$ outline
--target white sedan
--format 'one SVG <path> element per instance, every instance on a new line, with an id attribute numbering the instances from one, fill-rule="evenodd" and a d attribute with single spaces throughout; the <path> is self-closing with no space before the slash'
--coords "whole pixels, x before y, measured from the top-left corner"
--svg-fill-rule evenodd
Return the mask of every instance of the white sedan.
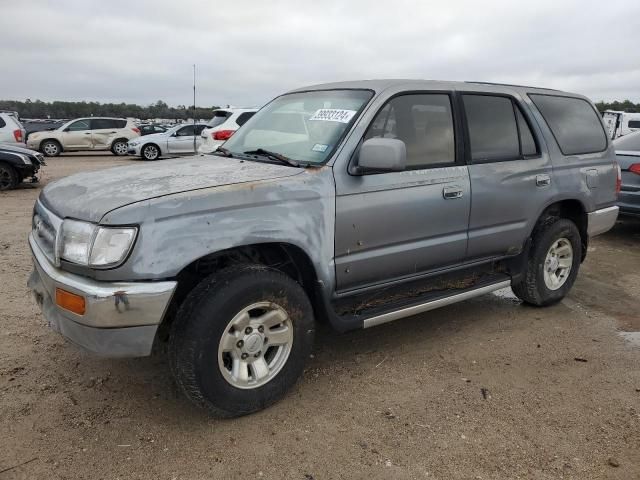
<path id="1" fill-rule="evenodd" d="M 206 128 L 206 124 L 199 123 L 195 124 L 182 124 L 174 126 L 165 132 L 138 137 L 128 142 L 128 154 L 139 156 L 145 160 L 156 160 L 162 156 L 171 155 L 179 155 L 192 154 L 196 153 L 203 142 L 201 132 Z"/>

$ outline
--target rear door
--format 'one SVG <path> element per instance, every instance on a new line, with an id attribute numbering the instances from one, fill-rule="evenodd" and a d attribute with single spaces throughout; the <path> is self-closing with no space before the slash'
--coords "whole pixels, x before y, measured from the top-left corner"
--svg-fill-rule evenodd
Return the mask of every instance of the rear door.
<path id="1" fill-rule="evenodd" d="M 93 149 L 98 150 L 106 150 L 111 148 L 111 144 L 115 137 L 119 128 L 123 128 L 126 123 L 126 120 L 106 119 L 91 119 L 92 135 L 92 139 Z"/>
<path id="2" fill-rule="evenodd" d="M 552 165 L 548 154 L 541 149 L 540 133 L 533 128 L 534 123 L 526 106 L 514 97 L 506 95 L 464 92 L 461 96 L 466 126 L 466 148 L 472 194 L 467 259 L 471 261 L 519 253 L 529 233 L 531 219 L 535 219 L 549 198 L 552 185 Z"/>
<path id="3" fill-rule="evenodd" d="M 462 162 L 460 145 L 455 141 L 460 135 L 455 123 L 452 92 L 426 92 L 399 95 L 391 98 L 378 112 L 369 126 L 364 139 L 379 137 L 400 139 L 405 143 L 407 150 L 407 167 L 405 171 L 358 175 L 340 175 L 337 179 L 335 251 L 337 290 L 345 291 L 418 275 L 461 263 L 465 258 L 470 201 L 470 186 L 467 168 Z"/>
<path id="4" fill-rule="evenodd" d="M 89 119 L 81 119 L 70 124 L 62 133 L 62 140 L 63 148 L 67 150 L 90 150 L 92 147 L 92 133 Z"/>

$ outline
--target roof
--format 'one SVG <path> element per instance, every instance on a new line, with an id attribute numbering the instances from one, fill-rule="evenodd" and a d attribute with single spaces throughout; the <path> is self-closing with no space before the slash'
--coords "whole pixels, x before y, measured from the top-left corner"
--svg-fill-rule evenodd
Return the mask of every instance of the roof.
<path id="1" fill-rule="evenodd" d="M 369 89 L 379 93 L 390 88 L 405 88 L 408 90 L 448 90 L 471 91 L 483 91 L 499 93 L 515 93 L 522 94 L 533 93 L 561 95 L 582 96 L 580 95 L 546 88 L 515 85 L 486 82 L 471 82 L 449 81 L 429 80 L 407 79 L 372 79 L 370 80 L 346 81 L 313 85 L 292 90 L 289 93 L 313 90 L 344 89 Z"/>

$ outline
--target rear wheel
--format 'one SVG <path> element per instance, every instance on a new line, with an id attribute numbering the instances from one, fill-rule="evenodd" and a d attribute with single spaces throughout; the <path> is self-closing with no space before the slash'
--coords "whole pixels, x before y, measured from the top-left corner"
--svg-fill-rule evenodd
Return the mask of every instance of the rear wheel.
<path id="1" fill-rule="evenodd" d="M 122 139 L 117 139 L 119 140 L 114 141 L 111 148 L 112 153 L 117 156 L 122 156 L 127 154 L 128 148 L 127 141 Z"/>
<path id="2" fill-rule="evenodd" d="M 158 159 L 160 155 L 160 151 L 158 147 L 156 145 L 152 144 L 148 144 L 143 147 L 141 153 L 141 157 L 145 159 L 146 160 L 154 160 Z"/>
<path id="3" fill-rule="evenodd" d="M 255 265 L 229 268 L 216 273 L 205 279 L 187 296 L 174 321 L 170 337 L 169 354 L 173 373 L 177 382 L 191 400 L 217 417 L 233 417 L 247 414 L 263 409 L 280 399 L 292 386 L 302 373 L 305 361 L 311 351 L 314 334 L 314 321 L 312 308 L 305 292 L 299 284 L 281 272 L 261 266 Z"/>
<path id="4" fill-rule="evenodd" d="M 14 168 L 10 165 L 4 162 L 0 162 L 0 191 L 8 190 L 16 187 L 19 182 L 19 178 L 18 174 Z"/>
<path id="5" fill-rule="evenodd" d="M 58 156 L 61 152 L 61 148 L 60 144 L 56 141 L 52 140 L 48 140 L 43 142 L 41 146 L 41 151 L 45 156 L 50 157 Z"/>
<path id="6" fill-rule="evenodd" d="M 534 233 L 528 259 L 522 279 L 516 284 L 511 285 L 514 292 L 522 301 L 537 306 L 545 306 L 558 302 L 564 298 L 571 288 L 578 274 L 582 250 L 582 246 L 580 234 L 575 224 L 567 219 L 547 219 Z"/>

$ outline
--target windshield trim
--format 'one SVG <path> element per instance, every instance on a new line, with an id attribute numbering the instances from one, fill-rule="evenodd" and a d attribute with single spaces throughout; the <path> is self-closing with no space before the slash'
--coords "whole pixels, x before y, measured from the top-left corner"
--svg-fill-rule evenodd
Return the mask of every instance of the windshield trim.
<path id="1" fill-rule="evenodd" d="M 283 97 L 291 95 L 316 92 L 349 91 L 369 92 L 371 95 L 361 106 L 353 117 L 346 126 L 343 132 L 331 150 L 322 162 L 311 162 L 293 157 L 289 157 L 298 163 L 301 167 L 312 166 L 317 167 L 326 165 L 332 160 L 336 152 L 345 140 L 348 134 L 352 131 L 354 126 L 360 118 L 364 111 L 376 96 L 376 91 L 370 88 L 314 88 L 310 89 L 290 91 L 275 97 L 260 108 L 257 113 L 275 101 Z M 235 152 L 230 152 L 235 156 L 245 155 L 243 152 Z"/>

